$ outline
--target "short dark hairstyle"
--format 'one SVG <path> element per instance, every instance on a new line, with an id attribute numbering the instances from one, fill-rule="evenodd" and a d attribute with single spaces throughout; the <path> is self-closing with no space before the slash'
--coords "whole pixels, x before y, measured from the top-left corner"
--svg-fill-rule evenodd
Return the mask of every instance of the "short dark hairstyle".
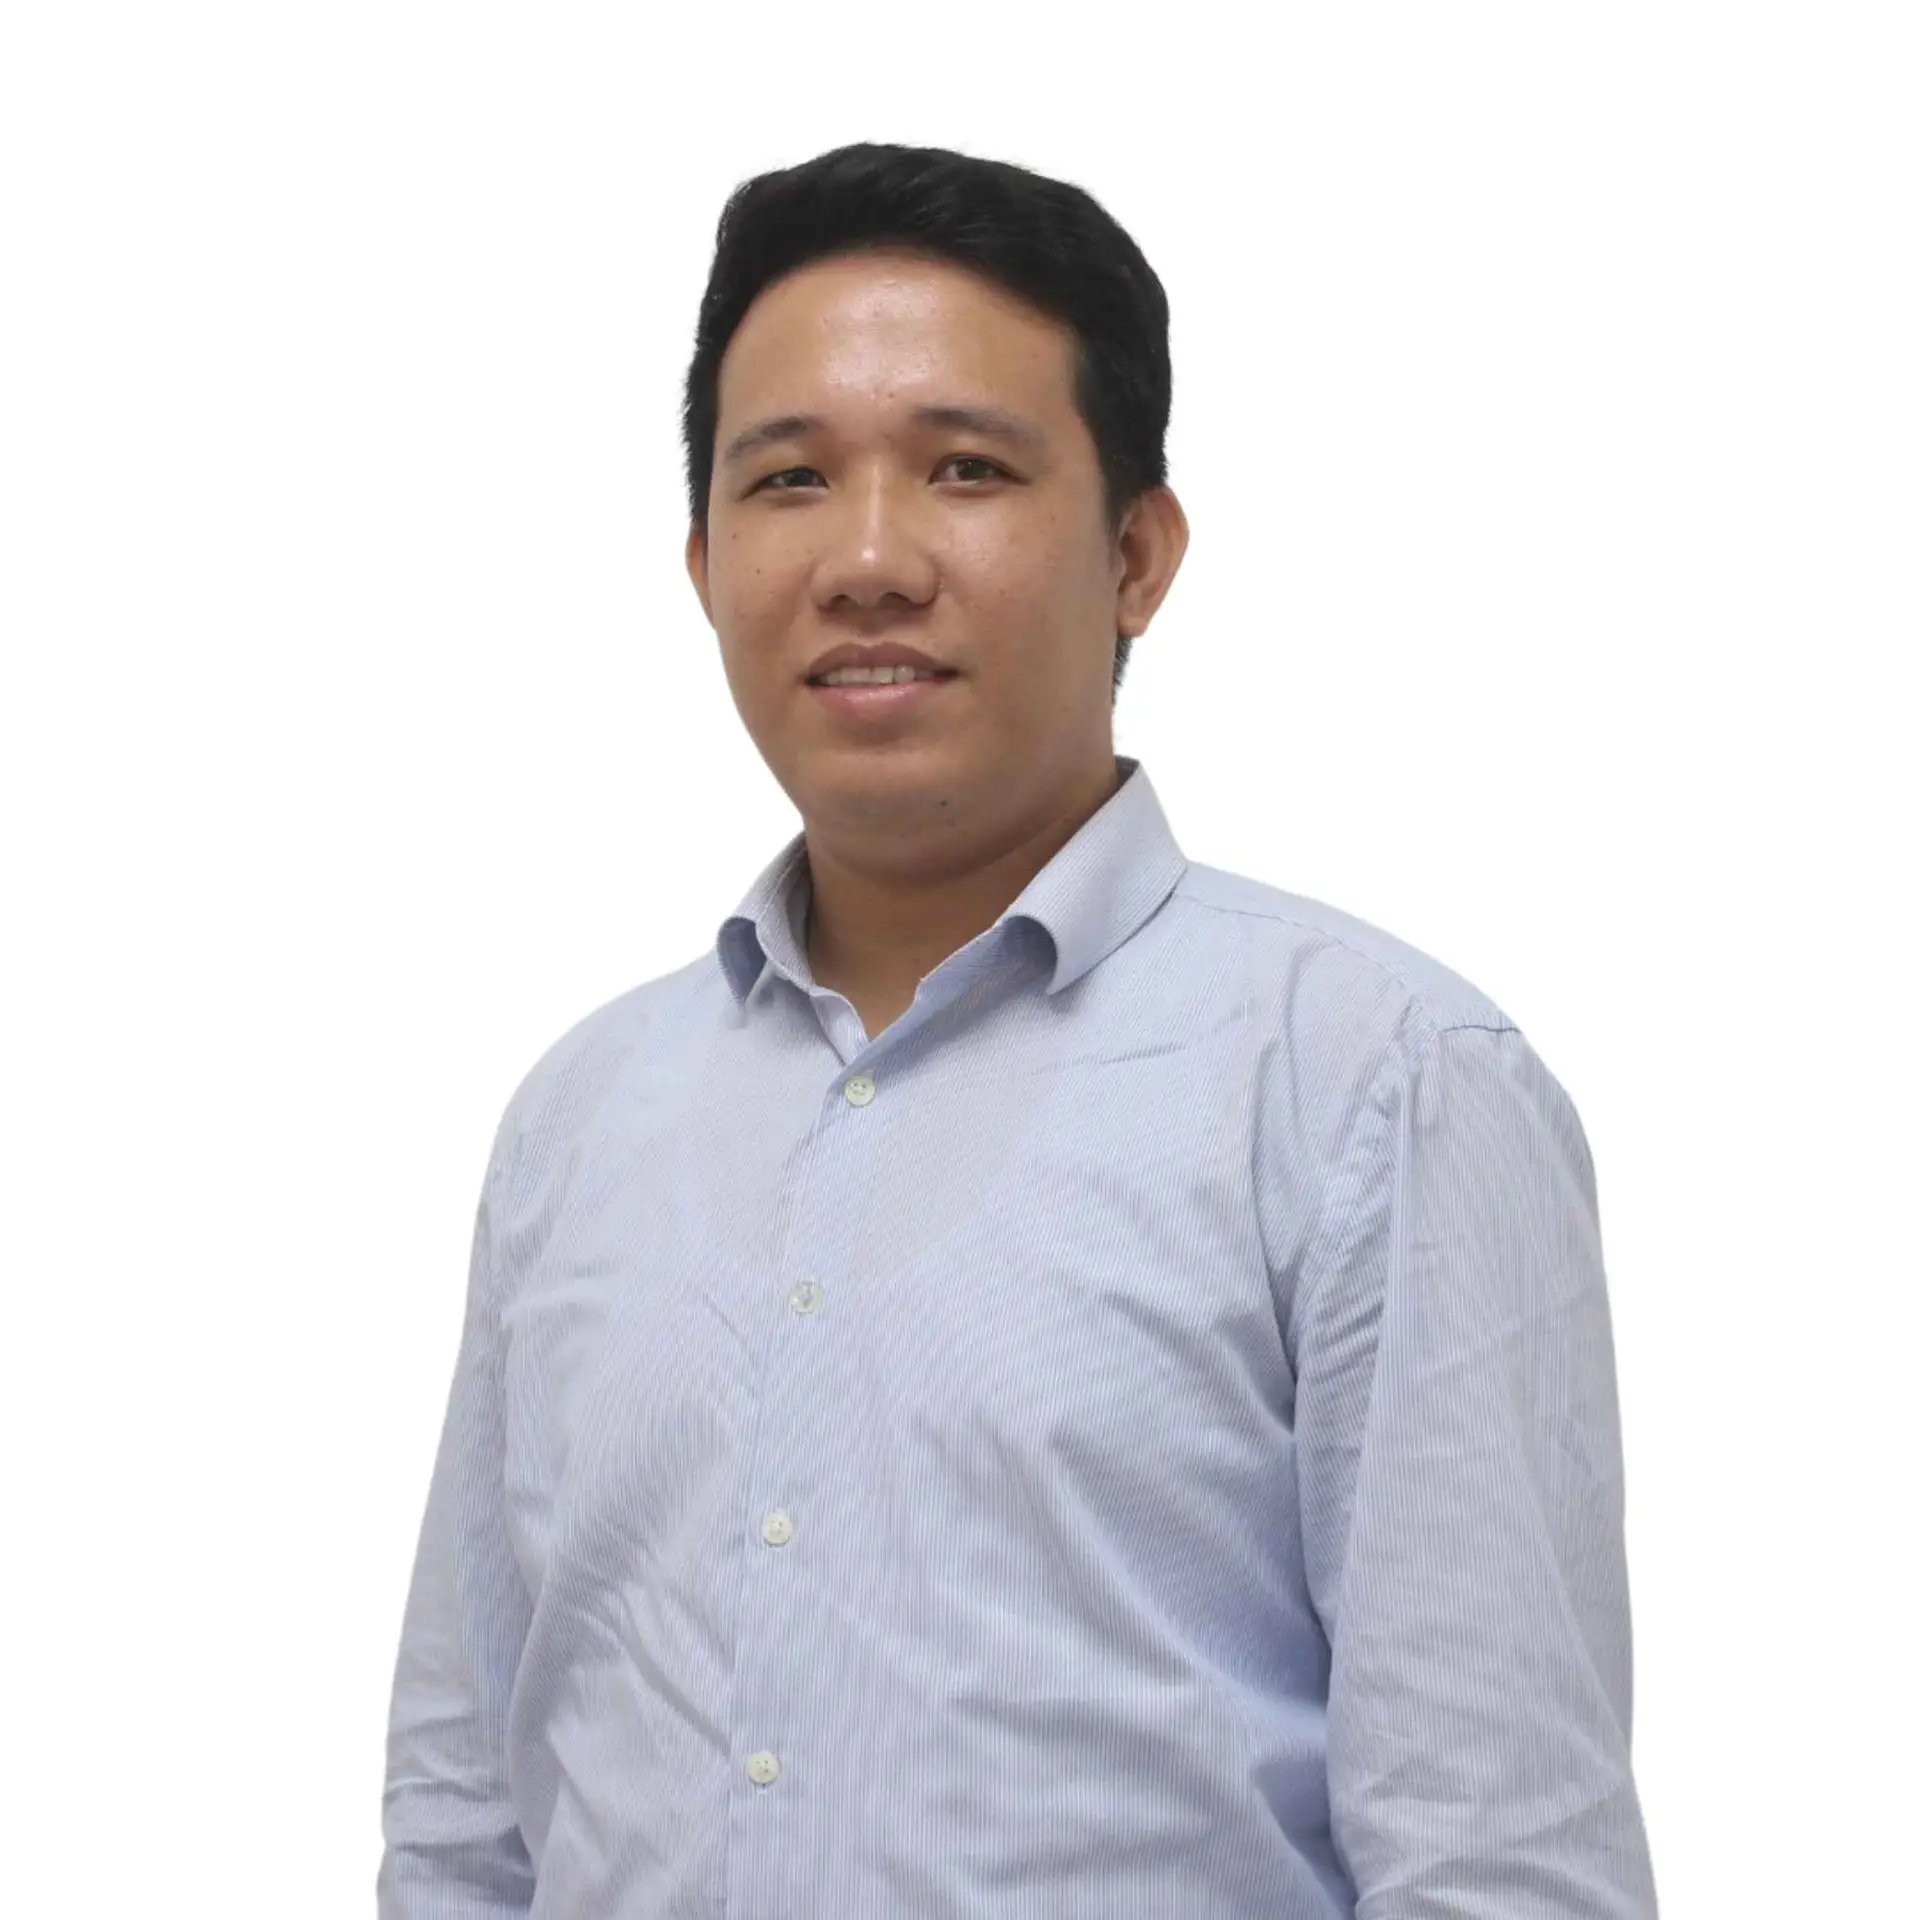
<path id="1" fill-rule="evenodd" d="M 717 429 L 719 368 L 727 345 L 754 300 L 773 281 L 811 262 L 833 256 L 894 249 L 942 258 L 979 272 L 1073 331 L 1078 342 L 1073 398 L 1098 451 L 1107 537 L 1116 539 L 1126 510 L 1140 494 L 1166 482 L 1165 434 L 1172 400 L 1167 301 L 1162 284 L 1129 234 L 1083 189 L 1011 164 L 936 148 L 857 142 L 746 180 L 732 192 L 718 220 L 713 261 L 698 317 L 695 348 L 685 381 L 682 421 L 691 522 L 705 534 Z M 1133 640 L 1117 633 L 1112 684 L 1116 700 Z"/>

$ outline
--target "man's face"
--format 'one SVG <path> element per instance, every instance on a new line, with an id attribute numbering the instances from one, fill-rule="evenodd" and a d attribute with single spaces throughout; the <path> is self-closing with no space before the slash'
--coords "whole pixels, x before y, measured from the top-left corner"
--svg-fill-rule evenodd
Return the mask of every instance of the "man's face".
<path id="1" fill-rule="evenodd" d="M 1015 819 L 1110 773 L 1112 663 L 1123 562 L 1105 533 L 1096 447 L 1072 400 L 1073 335 L 993 284 L 949 263 L 894 253 L 818 261 L 767 287 L 747 313 L 723 356 L 707 539 L 689 534 L 687 566 L 719 641 L 734 703 L 763 757 L 808 824 L 899 831 Z M 959 673 L 887 716 L 842 711 L 807 683 L 812 663 L 837 643 L 904 642 Z M 1026 432 L 1022 439 L 915 419 L 924 407 L 996 408 Z M 760 422 L 801 413 L 820 423 L 727 460 L 734 438 Z"/>

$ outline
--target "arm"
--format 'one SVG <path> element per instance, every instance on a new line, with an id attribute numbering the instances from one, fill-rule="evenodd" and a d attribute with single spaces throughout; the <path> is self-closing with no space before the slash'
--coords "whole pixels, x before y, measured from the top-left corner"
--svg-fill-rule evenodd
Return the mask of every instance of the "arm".
<path id="1" fill-rule="evenodd" d="M 1357 1889 L 1357 1920 L 1655 1920 L 1655 1890 L 1630 1759 L 1632 1673 L 1621 1449 L 1612 1339 L 1591 1158 L 1573 1106 L 1517 1029 L 1407 1025 L 1362 1111 L 1296 1296 L 1296 1432 L 1309 1583 L 1331 1647 L 1327 1741 L 1333 1837 Z"/>
<path id="2" fill-rule="evenodd" d="M 477 1211 L 463 1329 L 404 1614 L 390 1710 L 382 1826 L 385 1844 L 378 1877 L 379 1920 L 491 1920 L 530 1913 L 535 1876 L 509 1797 L 504 1748 L 508 1702 L 529 1616 L 528 1598 L 506 1536 L 503 1508 L 503 1432 L 498 1313 L 494 1290 L 492 1223 L 496 1199 L 497 1142 Z"/>

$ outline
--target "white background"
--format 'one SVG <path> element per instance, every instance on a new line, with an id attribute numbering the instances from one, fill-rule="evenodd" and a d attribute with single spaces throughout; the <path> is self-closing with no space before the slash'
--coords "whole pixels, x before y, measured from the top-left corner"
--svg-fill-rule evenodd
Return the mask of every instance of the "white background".
<path id="1" fill-rule="evenodd" d="M 37 1915 L 329 1916 L 371 1911 L 390 1664 L 456 1337 L 477 1182 L 500 1106 L 540 1049 L 593 1005 L 695 956 L 796 820 L 741 729 L 682 562 L 678 396 L 720 203 L 738 179 L 856 138 L 953 145 L 1077 180 L 1133 232 L 1170 291 L 1176 388 L 1169 456 L 1194 543 L 1120 695 L 1116 744 L 1147 763 L 1188 856 L 1335 902 L 1438 955 L 1506 1006 L 1575 1098 L 1598 1162 L 1626 1441 L 1638 1776 L 1668 1917 L 1911 1911 L 1915 1570 L 1913 823 L 1920 77 L 1906 7 L 1641 5 L 1280 8 L 374 6 L 12 6 L 0 31 L 0 777 L 5 805 L 5 1561 L 7 1908 Z"/>

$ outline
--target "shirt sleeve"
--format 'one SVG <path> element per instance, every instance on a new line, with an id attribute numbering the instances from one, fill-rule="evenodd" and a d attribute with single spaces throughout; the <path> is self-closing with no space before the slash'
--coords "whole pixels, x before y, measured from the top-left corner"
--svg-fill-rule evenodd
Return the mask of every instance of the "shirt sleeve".
<path id="1" fill-rule="evenodd" d="M 529 1600 L 507 1536 L 504 1511 L 502 1382 L 492 1236 L 498 1142 L 476 1213 L 462 1333 L 404 1612 L 389 1718 L 378 1907 L 380 1920 L 490 1920 L 531 1912 L 535 1873 L 510 1800 L 505 1755 L 507 1707 L 529 1620 Z"/>
<path id="2" fill-rule="evenodd" d="M 1309 1585 L 1330 1645 L 1327 1754 L 1333 1840 L 1357 1890 L 1356 1920 L 1656 1920 L 1656 1891 L 1630 1759 L 1632 1669 L 1619 1412 L 1593 1168 L 1575 1108 L 1516 1028 L 1405 1030 L 1357 1119 L 1319 1238 L 1303 1260 L 1297 1296 L 1295 1429 Z"/>

